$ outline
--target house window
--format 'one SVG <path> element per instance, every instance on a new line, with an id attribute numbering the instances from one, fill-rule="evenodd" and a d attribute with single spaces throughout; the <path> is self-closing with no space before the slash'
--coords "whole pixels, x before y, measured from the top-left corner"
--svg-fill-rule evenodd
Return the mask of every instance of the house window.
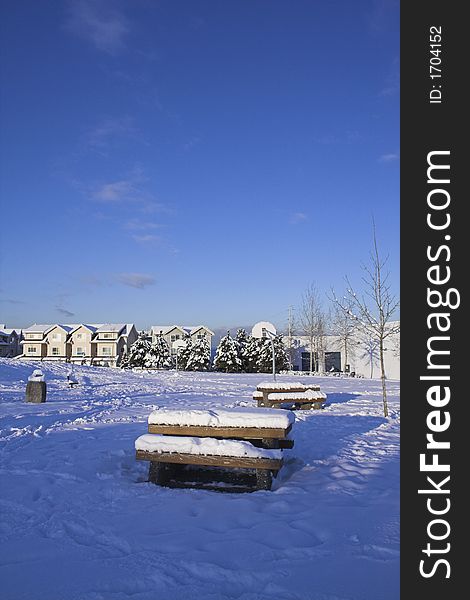
<path id="1" fill-rule="evenodd" d="M 52 355 L 55 356 L 59 356 L 59 347 L 52 347 Z"/>
<path id="2" fill-rule="evenodd" d="M 61 339 L 61 337 L 59 333 L 53 333 L 52 336 L 52 340 L 56 341 L 60 341 Z"/>
<path id="3" fill-rule="evenodd" d="M 171 342 L 173 342 L 180 339 L 181 336 L 178 334 L 176 335 L 171 335 Z"/>
<path id="4" fill-rule="evenodd" d="M 198 334 L 197 337 L 198 341 L 199 340 L 205 339 L 205 335 L 203 334 Z"/>
<path id="5" fill-rule="evenodd" d="M 83 336 L 82 333 L 78 333 L 76 337 L 77 337 L 78 340 L 81 340 Z"/>
<path id="6" fill-rule="evenodd" d="M 102 355 L 105 356 L 111 356 L 111 348 L 109 347 L 102 347 L 101 352 Z"/>
<path id="7" fill-rule="evenodd" d="M 112 339 L 113 335 L 114 334 L 108 333 L 103 333 L 102 337 L 104 338 L 102 339 Z"/>
<path id="8" fill-rule="evenodd" d="M 27 353 L 29 354 L 36 353 L 37 351 L 37 347 L 33 346 L 34 347 L 28 347 L 27 349 Z"/>
<path id="9" fill-rule="evenodd" d="M 81 347 L 77 347 L 76 351 L 76 355 L 79 356 L 84 356 L 85 354 L 84 349 Z"/>

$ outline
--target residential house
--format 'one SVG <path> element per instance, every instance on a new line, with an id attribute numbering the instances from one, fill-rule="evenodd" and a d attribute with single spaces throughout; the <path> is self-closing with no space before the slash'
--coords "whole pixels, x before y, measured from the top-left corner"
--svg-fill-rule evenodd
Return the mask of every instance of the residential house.
<path id="1" fill-rule="evenodd" d="M 21 352 L 21 348 L 20 344 L 22 337 L 22 330 L 20 329 L 7 328 L 5 324 L 0 324 L 0 357 L 6 357 L 10 358 L 19 355 Z"/>
<path id="2" fill-rule="evenodd" d="M 46 342 L 46 355 L 43 360 L 47 360 L 63 362 L 69 362 L 71 355 L 71 351 L 70 334 L 74 327 L 73 325 L 54 324 L 47 332 L 45 336 Z"/>
<path id="3" fill-rule="evenodd" d="M 122 356 L 127 352 L 129 348 L 138 338 L 138 334 L 134 324 L 104 324 L 97 327 L 95 335 L 91 341 L 93 357 L 91 363 L 95 365 L 112 366 L 119 366 Z"/>
<path id="4" fill-rule="evenodd" d="M 70 333 L 70 343 L 71 349 L 70 358 L 70 362 L 82 364 L 91 364 L 96 355 L 96 344 L 92 344 L 92 340 L 97 331 L 98 325 L 80 324 L 74 327 Z"/>
<path id="5" fill-rule="evenodd" d="M 212 337 L 214 336 L 214 332 L 207 327 L 202 325 L 196 326 L 186 326 L 172 325 L 170 326 L 152 326 L 151 331 L 152 337 L 152 341 L 155 341 L 156 336 L 161 333 L 168 344 L 172 355 L 176 354 L 178 345 L 177 341 L 184 340 L 188 334 L 194 343 L 199 340 L 204 339 L 208 342 L 212 355 Z"/>
<path id="6" fill-rule="evenodd" d="M 23 331 L 23 339 L 21 342 L 23 349 L 22 354 L 17 358 L 32 360 L 43 360 L 47 355 L 47 334 L 56 326 L 53 324 L 34 324 Z"/>
<path id="7" fill-rule="evenodd" d="M 138 337 L 134 324 L 85 324 L 35 324 L 24 331 L 23 352 L 18 358 L 26 360 L 54 360 L 64 362 L 110 366 L 118 366 L 121 358 L 128 348 Z"/>

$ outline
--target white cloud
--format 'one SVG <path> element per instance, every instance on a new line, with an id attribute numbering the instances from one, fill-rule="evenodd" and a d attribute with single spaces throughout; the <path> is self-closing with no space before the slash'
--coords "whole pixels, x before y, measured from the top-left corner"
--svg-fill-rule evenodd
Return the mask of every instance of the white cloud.
<path id="1" fill-rule="evenodd" d="M 96 200 L 103 202 L 120 202 L 132 199 L 135 194 L 135 190 L 131 180 L 121 180 L 101 185 L 92 192 L 92 197 Z"/>
<path id="2" fill-rule="evenodd" d="M 140 235 L 133 235 L 132 238 L 137 242 L 141 244 L 150 244 L 161 241 L 161 238 L 158 236 L 150 234 L 144 234 Z"/>
<path id="3" fill-rule="evenodd" d="M 379 157 L 378 161 L 382 163 L 388 163 L 393 162 L 399 159 L 399 154 L 395 153 L 387 153 L 389 154 L 384 154 Z"/>
<path id="4" fill-rule="evenodd" d="M 125 40 L 130 31 L 130 25 L 126 16 L 107 1 L 73 0 L 68 3 L 68 13 L 65 25 L 66 29 L 92 44 L 99 50 L 111 55 L 115 55 L 121 52 L 125 47 Z"/>
<path id="5" fill-rule="evenodd" d="M 122 273 L 117 275 L 117 279 L 121 284 L 139 289 L 143 289 L 148 286 L 155 284 L 155 278 L 151 275 L 139 273 Z"/>
<path id="6" fill-rule="evenodd" d="M 305 221 L 309 218 L 308 217 L 305 213 L 300 212 L 296 212 L 296 213 L 291 214 L 289 222 L 294 225 Z"/>

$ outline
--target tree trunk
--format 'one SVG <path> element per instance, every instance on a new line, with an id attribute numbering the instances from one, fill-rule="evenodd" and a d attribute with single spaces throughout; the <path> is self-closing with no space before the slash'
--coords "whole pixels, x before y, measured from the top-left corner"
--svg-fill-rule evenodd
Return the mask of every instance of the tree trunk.
<path id="1" fill-rule="evenodd" d="M 380 358 L 381 376 L 382 386 L 383 402 L 384 416 L 388 418 L 388 409 L 387 400 L 386 387 L 385 378 L 384 355 L 383 340 L 381 337 L 380 342 Z"/>

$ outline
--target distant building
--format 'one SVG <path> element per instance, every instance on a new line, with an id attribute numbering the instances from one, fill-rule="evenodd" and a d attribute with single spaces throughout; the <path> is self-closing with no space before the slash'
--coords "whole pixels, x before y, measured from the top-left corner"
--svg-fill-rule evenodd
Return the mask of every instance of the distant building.
<path id="1" fill-rule="evenodd" d="M 380 377 L 379 355 L 378 344 L 372 333 L 366 329 L 356 334 L 348 343 L 347 360 L 344 345 L 339 337 L 334 335 L 325 335 L 323 342 L 323 349 L 321 355 L 313 349 L 313 364 L 318 364 L 318 360 L 324 361 L 317 370 L 321 372 L 341 372 L 367 378 L 375 378 Z M 290 353 L 293 370 L 306 372 L 310 371 L 310 361 L 312 350 L 309 343 L 309 339 L 305 336 L 294 335 L 289 339 L 288 335 L 283 337 L 284 344 L 288 347 L 291 343 Z M 386 340 L 384 354 L 385 371 L 388 379 L 400 379 L 400 337 L 399 333 L 388 336 Z M 389 324 L 396 325 L 400 323 L 396 321 Z"/>
<path id="2" fill-rule="evenodd" d="M 122 357 L 137 339 L 138 334 L 134 324 L 106 324 L 98 326 L 95 335 L 91 341 L 92 347 L 92 353 L 94 350 L 94 355 L 92 359 L 92 364 L 108 366 L 119 366 Z"/>
<path id="3" fill-rule="evenodd" d="M 168 344 L 172 355 L 176 354 L 179 342 L 185 339 L 188 334 L 193 342 L 204 339 L 208 342 L 212 355 L 212 339 L 215 334 L 207 327 L 203 325 L 195 326 L 183 326 L 177 325 L 165 326 L 155 325 L 151 327 L 152 342 L 155 341 L 156 337 L 161 333 Z"/>
<path id="4" fill-rule="evenodd" d="M 137 332 L 133 324 L 35 324 L 24 330 L 22 343 L 23 347 L 23 352 L 18 358 L 26 360 L 46 360 L 108 366 L 118 366 L 123 355 L 137 338 Z"/>
<path id="5" fill-rule="evenodd" d="M 15 357 L 21 353 L 21 347 L 20 345 L 22 337 L 22 330 L 13 328 L 7 328 L 5 324 L 0 324 L 0 357 L 4 357 L 9 358 Z"/>

